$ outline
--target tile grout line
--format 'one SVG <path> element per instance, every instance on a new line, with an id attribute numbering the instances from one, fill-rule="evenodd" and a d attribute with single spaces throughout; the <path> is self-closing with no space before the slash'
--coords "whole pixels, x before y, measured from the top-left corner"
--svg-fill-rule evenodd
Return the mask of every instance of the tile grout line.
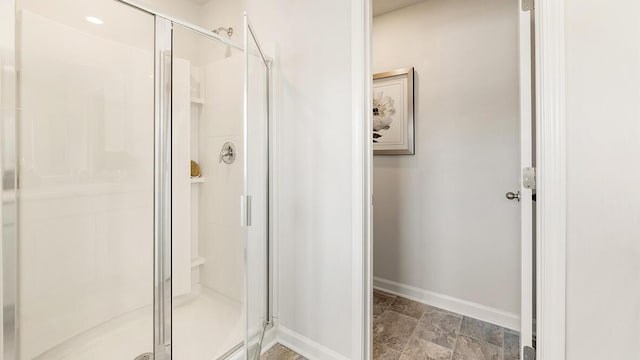
<path id="1" fill-rule="evenodd" d="M 502 345 L 501 349 L 502 355 L 502 359 L 500 360 L 504 360 L 505 356 L 504 343 L 504 328 L 501 328 L 502 334 Z"/>
<path id="2" fill-rule="evenodd" d="M 390 303 L 388 304 L 384 307 L 383 313 L 387 311 L 391 305 L 395 302 L 398 297 L 397 295 L 392 295 L 393 298 L 392 301 L 388 302 Z"/>
<path id="3" fill-rule="evenodd" d="M 387 305 L 383 306 L 383 308 L 382 313 L 378 316 L 381 316 L 385 314 L 393 303 L 399 296 L 380 291 L 378 291 L 382 294 L 391 298 L 392 299 Z M 379 344 L 382 346 L 391 350 L 394 350 L 383 344 Z M 376 342 L 375 341 L 374 342 L 372 338 L 372 343 Z M 402 352 L 400 352 L 400 357 L 402 354 Z M 374 293 L 375 295 L 375 291 L 374 289 Z"/>
<path id="4" fill-rule="evenodd" d="M 400 357 L 401 359 L 404 354 L 405 350 L 406 350 L 409 343 L 415 334 L 416 330 L 417 332 L 418 325 L 420 321 L 424 316 L 426 311 L 423 311 L 421 317 L 420 315 L 420 319 L 416 320 L 416 325 L 414 329 L 408 339 L 403 349 L 400 353 Z"/>
<path id="5" fill-rule="evenodd" d="M 486 343 L 500 348 L 504 348 L 504 330 L 506 329 L 498 325 L 486 322 L 485 323 L 499 327 L 502 332 L 502 345 L 497 345 L 485 340 L 470 334 L 461 334 L 473 340 Z M 463 315 L 463 322 L 465 317 L 466 318 L 473 320 L 480 321 L 484 322 L 484 321 L 470 317 Z"/>
<path id="6" fill-rule="evenodd" d="M 408 346 L 411 339 L 415 333 L 417 329 L 419 321 L 424 317 L 425 312 L 423 311 L 419 319 L 416 320 L 416 325 L 414 329 L 408 339 L 407 342 L 400 353 L 400 357 L 401 359 L 403 355 Z M 396 296 L 394 300 L 389 306 L 391 306 L 397 299 L 402 297 Z M 395 312 L 401 315 L 411 318 L 410 316 L 394 311 Z M 407 300 L 409 299 L 403 298 L 401 298 Z M 389 310 L 392 311 L 394 310 Z"/>
<path id="7" fill-rule="evenodd" d="M 464 319 L 464 317 L 463 316 L 460 320 L 460 324 L 456 333 L 455 342 L 454 340 L 454 345 L 451 352 L 450 360 L 453 360 L 454 355 L 456 350 L 457 350 L 458 342 L 460 335 L 462 326 L 462 322 Z"/>
<path id="8" fill-rule="evenodd" d="M 387 293 L 381 292 L 383 294 L 393 299 L 389 302 L 389 304 L 384 306 L 383 309 L 381 316 L 387 310 L 398 297 L 399 296 Z M 374 293 L 375 295 L 375 291 L 374 289 Z"/>

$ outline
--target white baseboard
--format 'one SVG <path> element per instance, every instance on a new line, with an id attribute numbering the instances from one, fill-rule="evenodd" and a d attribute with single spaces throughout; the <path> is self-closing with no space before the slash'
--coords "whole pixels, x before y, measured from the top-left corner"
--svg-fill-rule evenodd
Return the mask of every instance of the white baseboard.
<path id="1" fill-rule="evenodd" d="M 436 293 L 385 279 L 374 277 L 374 288 L 383 291 L 409 299 L 488 322 L 519 332 L 520 321 L 518 315 L 475 303 Z M 263 351 L 267 350 L 278 342 L 310 360 L 349 360 L 345 356 L 334 351 L 279 324 L 268 331 L 265 337 Z"/>
<path id="2" fill-rule="evenodd" d="M 511 313 L 468 301 L 437 293 L 393 281 L 375 277 L 373 278 L 374 288 L 386 292 L 429 305 L 470 317 L 471 317 L 517 331 L 520 331 L 520 318 L 518 314 Z"/>
<path id="3" fill-rule="evenodd" d="M 287 347 L 301 355 L 311 360 L 349 360 L 348 358 L 330 349 L 287 328 L 280 325 L 278 328 L 277 338 L 276 342 L 277 342 Z"/>

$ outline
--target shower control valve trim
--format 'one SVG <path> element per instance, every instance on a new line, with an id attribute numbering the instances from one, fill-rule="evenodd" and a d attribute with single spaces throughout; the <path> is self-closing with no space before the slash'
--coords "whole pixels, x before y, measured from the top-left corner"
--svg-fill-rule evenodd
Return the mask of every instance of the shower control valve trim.
<path id="1" fill-rule="evenodd" d="M 222 148 L 219 155 L 219 163 L 223 162 L 227 164 L 231 164 L 235 161 L 236 155 L 236 149 L 234 144 L 230 142 L 226 142 L 222 147 Z"/>

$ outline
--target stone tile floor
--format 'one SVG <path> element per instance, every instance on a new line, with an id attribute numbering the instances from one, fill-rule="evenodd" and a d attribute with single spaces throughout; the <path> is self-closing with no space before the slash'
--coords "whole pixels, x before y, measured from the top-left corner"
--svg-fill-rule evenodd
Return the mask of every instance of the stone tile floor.
<path id="1" fill-rule="evenodd" d="M 376 290 L 374 294 L 373 345 L 373 360 L 518 360 L 519 340 L 518 333 L 499 326 L 430 306 Z"/>
<path id="2" fill-rule="evenodd" d="M 492 324 L 413 301 L 376 290 L 374 294 L 373 343 L 373 360 L 518 360 L 519 336 L 517 332 Z M 261 356 L 261 360 L 307 360 L 307 359 L 282 345 L 277 344 Z"/>
<path id="3" fill-rule="evenodd" d="M 267 351 L 261 355 L 261 360 L 307 360 L 306 358 L 298 354 L 292 350 L 278 343 L 277 343 Z"/>

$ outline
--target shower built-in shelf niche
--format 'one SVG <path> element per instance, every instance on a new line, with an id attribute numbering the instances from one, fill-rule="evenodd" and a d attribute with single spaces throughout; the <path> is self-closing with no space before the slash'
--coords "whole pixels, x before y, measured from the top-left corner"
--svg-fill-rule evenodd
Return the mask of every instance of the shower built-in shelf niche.
<path id="1" fill-rule="evenodd" d="M 195 105 L 204 105 L 205 102 L 203 98 L 198 98 L 192 97 L 191 99 L 191 103 Z"/>
<path id="2" fill-rule="evenodd" d="M 199 143 L 201 120 L 204 114 L 203 100 L 204 96 L 201 78 L 202 71 L 196 67 L 188 60 L 176 58 L 173 65 L 173 92 L 172 96 L 173 116 L 172 123 L 173 133 L 172 150 L 173 165 L 172 206 L 174 213 L 180 216 L 173 216 L 172 227 L 172 266 L 174 282 L 174 296 L 191 295 L 198 295 L 200 291 L 201 275 L 202 267 L 205 262 L 200 253 L 199 215 L 200 211 L 200 200 L 202 193 L 202 184 L 206 181 L 205 174 L 191 178 L 191 161 L 199 162 L 201 158 L 199 151 Z"/>
<path id="3" fill-rule="evenodd" d="M 193 259 L 192 259 L 191 263 L 191 267 L 194 268 L 196 268 L 200 266 L 205 264 L 206 262 L 206 260 L 202 257 L 198 257 Z"/>
<path id="4" fill-rule="evenodd" d="M 191 177 L 190 181 L 192 184 L 196 184 L 203 183 L 206 181 L 206 178 L 202 177 Z"/>
<path id="5" fill-rule="evenodd" d="M 204 97 L 203 68 L 191 64 L 189 77 L 190 81 L 190 110 L 191 114 L 190 121 L 190 144 L 191 160 L 195 161 L 200 164 L 199 147 L 200 132 L 202 120 L 204 115 Z M 207 180 L 202 173 L 199 177 L 190 177 L 191 195 L 191 251 L 192 285 L 195 290 L 199 292 L 199 288 L 201 273 L 201 267 L 205 264 L 206 260 L 200 256 L 200 238 L 199 234 L 200 200 L 202 193 L 201 185 Z"/>

